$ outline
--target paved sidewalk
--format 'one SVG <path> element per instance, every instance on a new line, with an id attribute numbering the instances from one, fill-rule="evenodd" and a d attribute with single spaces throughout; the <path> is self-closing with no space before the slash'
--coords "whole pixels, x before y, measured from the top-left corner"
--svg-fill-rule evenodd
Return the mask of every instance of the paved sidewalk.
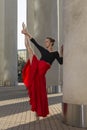
<path id="1" fill-rule="evenodd" d="M 61 116 L 61 108 L 62 94 L 52 94 L 48 95 L 49 102 L 49 106 L 50 114 L 45 118 L 40 118 L 38 121 L 35 115 L 35 113 L 30 111 L 30 106 L 28 102 L 29 98 L 28 99 L 27 94 L 25 88 L 24 90 L 20 88 L 21 89 L 17 89 L 9 88 L 9 91 L 8 88 L 0 88 L 1 92 L 0 90 L 0 130 L 84 130 L 86 129 L 72 127 L 70 126 L 65 125 L 62 121 Z M 18 96 L 19 94 L 20 96 L 20 97 Z M 22 96 L 23 94 L 23 98 Z M 7 97 L 7 101 L 6 99 Z"/>

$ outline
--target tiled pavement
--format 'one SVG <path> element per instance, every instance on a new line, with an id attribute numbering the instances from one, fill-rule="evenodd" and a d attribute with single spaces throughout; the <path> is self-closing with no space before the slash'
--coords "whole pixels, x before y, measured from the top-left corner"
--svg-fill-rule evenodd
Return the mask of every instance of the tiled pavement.
<path id="1" fill-rule="evenodd" d="M 84 130 L 86 129 L 71 127 L 73 126 L 69 126 L 65 125 L 62 121 L 61 114 L 62 109 L 61 111 L 62 94 L 50 94 L 48 95 L 49 105 L 50 114 L 45 118 L 40 118 L 38 121 L 36 118 L 35 113 L 30 111 L 30 107 L 28 101 L 30 99 L 28 99 L 26 90 L 20 87 L 21 88 L 15 88 L 17 89 L 11 88 L 2 88 L 1 86 L 0 91 L 0 130 Z"/>

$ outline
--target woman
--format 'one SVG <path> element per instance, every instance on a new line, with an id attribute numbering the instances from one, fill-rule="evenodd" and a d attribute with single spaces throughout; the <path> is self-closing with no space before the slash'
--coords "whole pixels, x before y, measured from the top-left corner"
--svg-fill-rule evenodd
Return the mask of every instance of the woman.
<path id="1" fill-rule="evenodd" d="M 28 93 L 30 98 L 31 110 L 36 112 L 38 117 L 39 116 L 46 117 L 49 113 L 48 104 L 46 88 L 46 82 L 45 75 L 47 71 L 51 66 L 54 60 L 57 59 L 57 62 L 58 60 L 59 64 L 63 64 L 63 56 L 62 58 L 63 52 L 63 48 L 61 48 L 61 58 L 60 56 L 58 52 L 59 51 L 55 51 L 54 52 L 53 47 L 55 40 L 49 37 L 48 36 L 45 40 L 45 43 L 46 49 L 38 44 L 35 40 L 28 32 L 23 22 L 22 28 L 23 26 L 22 34 L 26 35 L 25 36 L 25 44 L 29 54 L 29 59 L 25 66 L 24 65 L 23 72 L 23 80 L 28 90 Z M 37 58 L 32 49 L 30 45 L 29 40 L 37 47 L 41 54 L 41 56 L 40 60 Z"/>

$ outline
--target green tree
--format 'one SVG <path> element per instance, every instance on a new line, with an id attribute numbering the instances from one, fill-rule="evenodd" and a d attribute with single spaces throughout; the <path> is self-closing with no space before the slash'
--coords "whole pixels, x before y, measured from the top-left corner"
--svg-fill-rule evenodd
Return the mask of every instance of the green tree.
<path id="1" fill-rule="evenodd" d="M 18 55 L 17 58 L 18 56 L 18 82 L 22 82 L 22 70 L 25 64 L 26 63 L 24 59 Z"/>

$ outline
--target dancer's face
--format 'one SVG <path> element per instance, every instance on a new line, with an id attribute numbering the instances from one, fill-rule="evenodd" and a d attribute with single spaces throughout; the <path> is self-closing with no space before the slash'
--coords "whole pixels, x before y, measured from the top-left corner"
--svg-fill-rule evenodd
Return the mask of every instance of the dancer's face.
<path id="1" fill-rule="evenodd" d="M 50 45 L 51 47 L 51 43 L 49 38 L 48 40 L 46 37 L 44 44 L 45 42 L 45 47 L 48 48 L 49 48 Z"/>

